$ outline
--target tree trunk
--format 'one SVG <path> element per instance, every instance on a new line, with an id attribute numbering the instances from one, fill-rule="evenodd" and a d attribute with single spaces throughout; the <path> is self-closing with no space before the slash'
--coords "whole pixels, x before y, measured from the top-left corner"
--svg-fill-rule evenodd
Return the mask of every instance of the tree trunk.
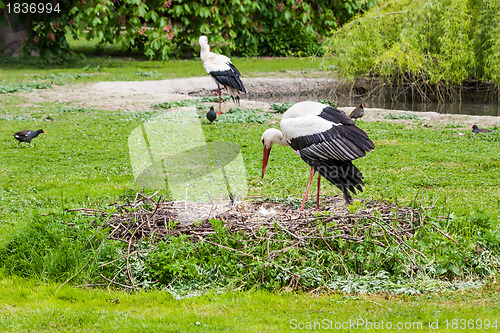
<path id="1" fill-rule="evenodd" d="M 14 14 L 7 14 L 7 10 L 3 10 L 3 15 L 7 22 L 6 26 L 0 22 L 0 54 L 18 56 L 21 54 L 22 47 L 26 38 L 26 36 L 30 27 L 31 20 L 28 18 L 22 18 Z"/>

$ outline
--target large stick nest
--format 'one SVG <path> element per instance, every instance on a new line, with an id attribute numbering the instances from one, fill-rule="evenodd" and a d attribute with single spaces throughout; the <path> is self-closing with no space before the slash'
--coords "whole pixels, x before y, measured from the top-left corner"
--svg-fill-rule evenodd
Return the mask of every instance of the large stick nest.
<path id="1" fill-rule="evenodd" d="M 213 236 L 222 229 L 228 236 L 244 233 L 246 241 L 258 244 L 264 240 L 269 244 L 278 233 L 286 235 L 286 239 L 278 239 L 284 248 L 305 247 L 312 240 L 319 240 L 327 244 L 335 239 L 356 243 L 369 242 L 381 247 L 397 245 L 408 260 L 406 265 L 412 278 L 415 272 L 424 278 L 419 269 L 417 256 L 427 261 L 426 256 L 415 248 L 415 244 L 411 241 L 416 231 L 428 223 L 424 209 L 402 207 L 394 203 L 372 200 L 362 200 L 354 206 L 346 207 L 343 199 L 336 196 L 323 197 L 321 210 L 317 211 L 313 208 L 302 211 L 288 203 L 257 199 L 236 203 L 222 209 L 213 203 L 207 204 L 178 201 L 169 201 L 156 198 L 158 192 L 150 196 L 138 192 L 134 200 L 115 204 L 116 209 L 112 212 L 86 208 L 76 209 L 86 215 L 102 216 L 100 227 L 109 229 L 108 239 L 121 241 L 128 244 L 126 263 L 120 270 L 126 270 L 130 279 L 131 287 L 101 275 L 104 280 L 129 289 L 137 289 L 130 267 L 129 259 L 137 253 L 136 243 L 143 239 L 154 242 L 178 235 L 186 235 L 188 239 L 194 242 L 203 242 L 259 260 L 244 248 L 233 248 L 215 242 Z M 298 282 L 302 277 L 279 265 L 275 260 L 283 250 L 270 251 L 268 246 L 267 264 L 272 264 L 293 275 Z M 445 237 L 452 238 L 431 223 L 430 225 Z M 188 222 L 194 215 L 198 218 Z M 105 266 L 113 262 L 100 265 Z"/>
<path id="2" fill-rule="evenodd" d="M 327 227 L 322 233 L 323 238 L 341 238 L 348 241 L 363 242 L 369 229 L 371 240 L 379 246 L 385 245 L 376 239 L 389 236 L 393 240 L 410 239 L 416 230 L 424 226 L 425 216 L 421 210 L 398 206 L 397 204 L 380 201 L 362 200 L 356 212 L 350 212 L 348 207 L 343 204 L 344 200 L 337 196 L 329 196 L 321 198 L 322 208 L 317 212 L 313 207 L 302 211 L 288 203 L 259 200 L 238 202 L 227 209 L 214 212 L 214 205 L 179 201 L 155 200 L 156 193 L 150 197 L 139 192 L 133 202 L 129 200 L 121 204 L 115 204 L 117 209 L 112 213 L 93 209 L 79 208 L 86 215 L 101 215 L 107 217 L 102 227 L 111 229 L 108 238 L 134 244 L 141 239 L 160 240 L 169 235 L 183 234 L 192 236 L 196 240 L 200 240 L 216 232 L 210 219 L 222 220 L 227 233 L 243 232 L 252 235 L 264 227 L 271 229 L 277 227 L 296 238 L 315 238 L 319 223 Z M 208 216 L 192 221 L 179 223 L 179 217 L 185 219 L 186 212 L 191 212 L 195 216 Z M 373 234 L 372 225 L 379 226 L 378 231 Z"/>

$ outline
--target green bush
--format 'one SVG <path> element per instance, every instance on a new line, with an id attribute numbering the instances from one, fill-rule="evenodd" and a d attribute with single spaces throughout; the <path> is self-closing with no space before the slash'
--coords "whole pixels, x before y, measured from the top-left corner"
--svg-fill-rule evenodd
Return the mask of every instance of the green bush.
<path id="1" fill-rule="evenodd" d="M 38 51 L 43 58 L 52 61 L 66 60 L 73 61 L 77 59 L 75 54 L 71 52 L 65 37 L 68 32 L 72 33 L 74 38 L 84 35 L 88 40 L 96 38 L 101 46 L 108 44 L 119 44 L 127 50 L 137 49 L 148 57 L 166 60 L 188 56 L 198 52 L 198 37 L 203 34 L 209 35 L 209 39 L 213 49 L 223 53 L 244 56 L 311 56 L 320 53 L 319 41 L 339 25 L 345 23 L 354 15 L 374 5 L 376 0 L 345 0 L 332 2 L 328 0 L 309 2 L 302 0 L 209 0 L 202 1 L 164 0 L 58 0 L 53 4 L 59 4 L 62 11 L 56 15 L 36 14 L 33 18 L 33 23 L 29 39 L 26 44 L 26 51 Z M 4 3 L 0 0 L 0 14 Z"/>
<path id="2" fill-rule="evenodd" d="M 99 259 L 97 256 L 104 237 L 99 231 L 93 230 L 88 218 L 82 217 L 69 218 L 67 214 L 60 216 L 42 216 L 33 218 L 24 227 L 17 230 L 3 248 L 0 248 L 0 263 L 6 273 L 26 277 L 35 278 L 45 281 L 63 281 L 72 277 L 74 278 L 73 282 L 83 281 L 96 276 L 88 277 L 95 271 Z"/>
<path id="3" fill-rule="evenodd" d="M 396 1 L 383 0 L 378 6 L 359 16 L 334 33 L 327 48 L 327 62 L 331 69 L 337 71 L 340 75 L 352 78 L 362 76 L 378 76 L 397 83 L 408 83 L 412 89 L 425 89 L 424 86 L 444 84 L 448 87 L 461 84 L 466 80 L 493 80 L 498 84 L 500 80 L 500 44 L 498 37 L 500 30 L 500 19 L 498 15 L 500 4 L 499 0 L 478 1 L 470 0 L 438 0 Z"/>
<path id="4" fill-rule="evenodd" d="M 109 0 L 103 1 L 80 1 L 71 11 L 81 32 L 88 31 L 87 38 L 98 38 L 101 44 L 121 43 L 125 48 L 137 48 L 151 58 L 167 59 L 193 53 L 200 35 L 208 33 L 213 48 L 225 53 L 232 52 L 236 55 L 248 56 L 267 55 L 313 55 L 318 49 L 318 34 L 324 35 L 337 25 L 332 10 L 322 10 L 326 6 L 310 5 L 300 0 L 289 0 L 284 2 L 273 0 L 258 1 L 244 0 L 231 0 L 227 1 L 211 0 L 206 1 L 154 0 L 143 1 L 127 0 L 118 2 Z"/>

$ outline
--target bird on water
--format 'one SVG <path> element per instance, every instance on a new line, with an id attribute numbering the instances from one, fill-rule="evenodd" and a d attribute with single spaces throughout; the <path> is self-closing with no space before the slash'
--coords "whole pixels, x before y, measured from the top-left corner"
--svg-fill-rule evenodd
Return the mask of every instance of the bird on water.
<path id="1" fill-rule="evenodd" d="M 266 130 L 262 136 L 263 154 L 262 177 L 264 177 L 271 149 L 274 144 L 291 147 L 311 168 L 310 176 L 301 208 L 303 211 L 313 176 L 318 171 L 318 190 L 316 200 L 316 209 L 319 209 L 319 194 L 321 175 L 342 191 L 346 204 L 350 204 L 352 200 L 351 193 L 356 194 L 356 190 L 361 191 L 364 184 L 362 180 L 363 175 L 351 162 L 356 159 L 364 156 L 376 147 L 366 133 L 355 125 L 354 121 L 347 116 L 344 111 L 316 102 L 300 102 L 289 108 L 282 117 L 280 124 L 281 131 L 273 128 Z"/>

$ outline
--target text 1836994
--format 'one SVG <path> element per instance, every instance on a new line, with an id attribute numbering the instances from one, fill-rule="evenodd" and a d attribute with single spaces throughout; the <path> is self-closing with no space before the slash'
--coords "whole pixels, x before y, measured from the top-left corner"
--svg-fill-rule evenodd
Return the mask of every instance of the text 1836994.
<path id="1" fill-rule="evenodd" d="M 61 11 L 60 4 L 58 3 L 53 4 L 49 2 L 48 3 L 22 2 L 13 2 L 5 4 L 5 7 L 8 14 L 47 14 L 60 13 Z"/>

